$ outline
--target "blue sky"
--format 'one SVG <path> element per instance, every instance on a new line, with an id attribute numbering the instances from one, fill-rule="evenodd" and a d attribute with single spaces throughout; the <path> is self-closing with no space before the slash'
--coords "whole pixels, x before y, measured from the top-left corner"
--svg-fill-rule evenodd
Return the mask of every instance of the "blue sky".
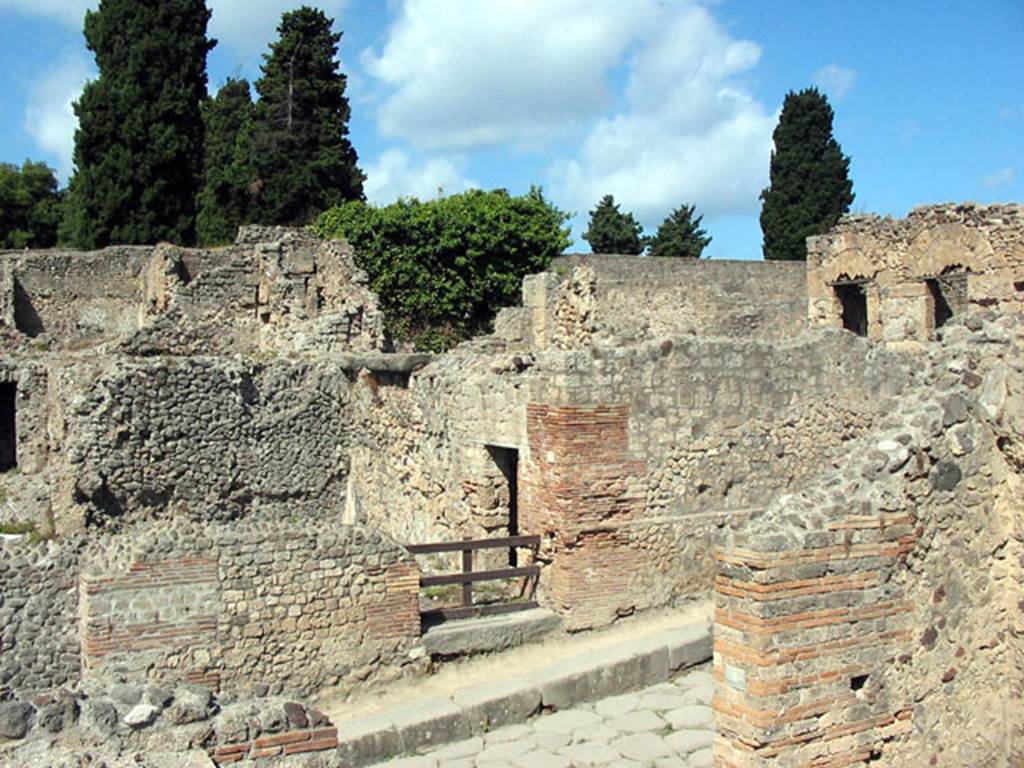
<path id="1" fill-rule="evenodd" d="M 973 4 L 943 0 L 403 0 L 325 0 L 319 3 L 344 34 L 340 56 L 352 108 L 351 137 L 368 177 L 367 196 L 384 204 L 403 194 L 427 198 L 476 186 L 522 192 L 535 182 L 564 210 L 573 211 L 576 236 L 586 228 L 588 210 L 608 192 L 652 232 L 672 207 L 694 202 L 713 238 L 709 253 L 719 258 L 761 258 L 758 193 L 767 181 L 772 132 L 786 91 L 816 85 L 828 94 L 836 112 L 835 135 L 850 158 L 856 210 L 903 216 L 917 203 L 1024 201 L 1024 0 L 986 0 Z M 94 67 L 81 35 L 81 14 L 97 0 L 0 0 L 0 161 L 45 160 L 67 177 L 75 124 L 70 105 Z M 213 12 L 209 33 L 220 41 L 208 60 L 211 91 L 231 75 L 255 79 L 280 14 L 299 4 L 285 0 L 207 0 Z"/>

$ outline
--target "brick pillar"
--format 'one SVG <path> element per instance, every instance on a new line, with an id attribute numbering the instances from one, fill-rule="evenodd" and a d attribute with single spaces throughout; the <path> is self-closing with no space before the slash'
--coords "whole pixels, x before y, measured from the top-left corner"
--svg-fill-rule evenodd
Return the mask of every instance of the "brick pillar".
<path id="1" fill-rule="evenodd" d="M 734 546 L 718 552 L 719 572 L 715 586 L 714 671 L 718 686 L 714 702 L 719 734 L 715 749 L 716 768 L 780 768 L 798 765 L 819 768 L 890 764 L 883 761 L 886 740 L 910 729 L 911 704 L 881 684 L 881 672 L 895 661 L 910 640 L 910 607 L 888 578 L 915 542 L 912 518 L 881 515 L 851 515 L 828 524 L 825 530 L 802 531 L 791 539 L 767 535 L 746 537 L 762 546 L 756 549 Z"/>
<path id="2" fill-rule="evenodd" d="M 375 640 L 399 640 L 417 638 L 420 634 L 419 589 L 420 573 L 416 564 L 411 557 L 407 560 L 401 560 L 389 566 L 385 573 L 385 591 L 382 599 L 366 607 L 367 634 Z"/>
<path id="3" fill-rule="evenodd" d="M 631 590 L 634 575 L 643 571 L 646 564 L 643 552 L 633 547 L 625 527 L 641 513 L 645 504 L 641 484 L 645 465 L 630 456 L 628 441 L 628 406 L 602 404 L 562 406 L 531 404 L 527 410 L 529 458 L 523 469 L 524 492 L 520 505 L 520 530 L 526 534 L 541 534 L 546 544 L 541 557 L 551 560 L 544 573 L 543 600 L 561 615 L 566 627 L 571 630 L 600 626 L 643 605 L 644 596 Z"/>

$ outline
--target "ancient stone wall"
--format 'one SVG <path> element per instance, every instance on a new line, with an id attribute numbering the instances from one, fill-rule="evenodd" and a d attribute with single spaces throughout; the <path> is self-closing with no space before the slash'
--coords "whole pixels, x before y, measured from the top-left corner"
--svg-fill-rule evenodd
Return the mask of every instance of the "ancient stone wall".
<path id="1" fill-rule="evenodd" d="M 382 670 L 393 677 L 416 659 L 409 656 L 419 636 L 419 573 L 410 555 L 393 541 L 368 528 L 310 521 L 296 523 L 243 521 L 222 525 L 164 524 L 113 537 L 96 547 L 84 561 L 80 584 L 82 657 L 85 671 L 93 676 L 124 672 L 133 678 L 185 680 L 236 690 L 263 684 L 295 693 L 309 693 L 327 685 L 355 686 Z"/>
<path id="2" fill-rule="evenodd" d="M 872 339 L 893 343 L 918 343 L 934 337 L 936 328 L 952 316 L 987 310 L 1008 313 L 1024 311 L 1024 205 L 976 205 L 967 203 L 917 207 L 904 219 L 881 218 L 875 215 L 852 215 L 844 217 L 829 233 L 808 239 L 807 284 L 810 322 L 842 328 L 844 321 L 844 290 L 863 305 L 867 316 L 862 330 Z"/>
<path id="3" fill-rule="evenodd" d="M 689 333 L 748 338 L 783 338 L 797 332 L 806 322 L 806 282 L 802 263 L 681 259 L 625 256 L 575 255 L 555 259 L 549 273 L 528 278 L 524 285 L 524 311 L 529 317 L 534 345 L 573 348 L 585 345 L 593 338 L 601 343 L 636 343 Z"/>
<path id="4" fill-rule="evenodd" d="M 237 518 L 248 513 L 322 519 L 339 516 L 344 504 L 350 435 L 349 384 L 344 372 L 331 364 L 279 361 L 265 364 L 212 358 L 172 358 L 159 360 L 81 363 L 61 371 L 66 388 L 65 441 L 58 474 L 66 481 L 54 490 L 53 506 L 58 530 L 65 532 L 88 526 L 112 528 L 161 516 L 198 520 Z"/>
<path id="5" fill-rule="evenodd" d="M 13 294 L 13 318 L 15 327 L 20 333 L 41 343 L 74 348 L 111 340 L 131 332 L 140 325 L 139 279 L 153 251 L 151 247 L 127 247 L 119 246 L 91 252 L 36 251 L 18 255 L 12 253 L 0 254 L 0 259 L 9 275 Z M 0 314 L 0 323 L 10 324 L 10 312 Z"/>
<path id="6" fill-rule="evenodd" d="M 78 543 L 48 541 L 33 543 L 20 539 L 13 541 L 0 541 L 0 670 L 0 692 L 5 689 L 28 696 L 75 682 L 80 676 L 80 660 L 77 630 L 78 598 L 77 585 Z"/>
<path id="7" fill-rule="evenodd" d="M 574 630 L 603 624 L 624 613 L 665 604 L 710 588 L 714 567 L 710 543 L 720 527 L 813 475 L 851 439 L 871 428 L 911 376 L 912 361 L 838 333 L 813 333 L 787 344 L 687 337 L 631 347 L 594 347 L 585 351 L 523 353 L 482 342 L 451 353 L 396 386 L 364 377 L 354 389 L 358 413 L 369 417 L 354 445 L 350 514 L 379 526 L 404 542 L 536 532 L 544 537 L 542 595 Z M 493 449 L 514 449 L 518 455 L 518 520 L 510 519 L 508 482 Z"/>
<path id="8" fill-rule="evenodd" d="M 847 458 L 796 494 L 782 497 L 729 536 L 719 556 L 720 568 L 716 582 L 715 673 L 720 686 L 715 704 L 720 734 L 716 763 L 726 768 L 804 765 L 841 766 L 855 765 L 1008 766 L 1018 762 L 1024 720 L 1013 702 L 1024 678 L 1024 637 L 1021 492 L 1024 467 L 1024 372 L 1020 318 L 1009 318 L 999 323 L 950 327 L 942 347 L 933 349 L 932 368 L 904 395 L 902 404 L 869 435 L 850 445 Z"/>

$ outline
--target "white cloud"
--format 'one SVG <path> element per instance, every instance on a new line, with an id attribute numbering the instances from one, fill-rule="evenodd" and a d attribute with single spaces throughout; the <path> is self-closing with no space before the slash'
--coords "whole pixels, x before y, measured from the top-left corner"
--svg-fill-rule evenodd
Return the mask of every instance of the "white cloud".
<path id="1" fill-rule="evenodd" d="M 24 118 L 24 127 L 39 148 L 55 160 L 59 177 L 62 181 L 67 179 L 72 169 L 72 154 L 77 120 L 71 104 L 78 98 L 87 79 L 94 75 L 89 59 L 84 54 L 65 54 L 54 67 L 44 72 L 40 78 L 31 88 Z"/>
<path id="2" fill-rule="evenodd" d="M 212 13 L 208 29 L 209 36 L 219 40 L 219 45 L 228 48 L 244 63 L 257 65 L 261 63 L 261 54 L 267 52 L 269 43 L 277 39 L 276 29 L 283 12 L 293 10 L 301 4 L 295 0 L 207 0 Z M 348 0 L 324 0 L 320 2 L 306 2 L 310 6 L 319 8 L 336 21 L 335 30 L 342 30 L 343 26 L 338 19 L 348 4 Z"/>
<path id="3" fill-rule="evenodd" d="M 625 107 L 620 113 L 597 121 L 587 135 L 577 156 L 551 164 L 550 178 L 554 196 L 563 205 L 582 212 L 591 209 L 603 194 L 612 194 L 650 230 L 673 208 L 683 203 L 695 203 L 699 212 L 710 217 L 728 214 L 751 214 L 758 209 L 758 194 L 766 184 L 775 115 L 770 114 L 742 87 L 741 76 L 757 64 L 761 49 L 750 41 L 731 39 L 704 7 L 665 5 L 638 43 L 637 51 L 630 62 Z"/>
<path id="4" fill-rule="evenodd" d="M 436 157 L 417 164 L 402 150 L 393 148 L 387 150 L 378 158 L 365 167 L 367 178 L 365 189 L 368 201 L 379 204 L 388 204 L 401 197 L 415 197 L 421 200 L 428 200 L 437 197 L 440 190 L 444 194 L 452 194 L 481 186 L 476 182 L 462 175 L 459 162 L 445 157 Z"/>
<path id="5" fill-rule="evenodd" d="M 812 81 L 834 101 L 838 102 L 842 100 L 855 83 L 858 74 L 855 69 L 841 67 L 835 64 L 830 64 L 816 71 Z"/>
<path id="6" fill-rule="evenodd" d="M 983 184 L 990 189 L 994 189 L 1012 184 L 1016 176 L 1015 169 L 1008 167 L 1004 167 L 991 174 L 983 179 Z"/>
<path id="7" fill-rule="evenodd" d="M 241 63 L 260 64 L 260 54 L 266 51 L 269 43 L 276 39 L 276 28 L 283 12 L 293 10 L 302 4 L 296 0 L 207 0 L 212 14 L 207 32 L 238 57 Z M 96 8 L 99 0 L 0 0 L 0 11 L 10 11 L 26 15 L 47 17 L 81 30 L 85 11 Z M 336 21 L 348 5 L 348 0 L 323 0 L 306 2 L 307 5 L 319 8 Z M 343 27 L 336 24 L 336 30 Z"/>
<path id="8" fill-rule="evenodd" d="M 0 11 L 8 11 L 25 15 L 36 16 L 42 16 L 54 19 L 70 26 L 81 28 L 86 10 L 95 8 L 99 0 L 0 0 Z"/>
<path id="9" fill-rule="evenodd" d="M 657 14 L 657 0 L 632 0 L 628 3 L 606 0 L 510 0 L 483 2 L 476 0 L 405 0 L 380 52 L 365 50 L 362 59 L 366 71 L 384 84 L 385 96 L 377 117 L 381 133 L 427 147 L 471 147 L 514 142 L 535 144 L 609 108 L 613 98 L 605 77 L 644 26 Z"/>

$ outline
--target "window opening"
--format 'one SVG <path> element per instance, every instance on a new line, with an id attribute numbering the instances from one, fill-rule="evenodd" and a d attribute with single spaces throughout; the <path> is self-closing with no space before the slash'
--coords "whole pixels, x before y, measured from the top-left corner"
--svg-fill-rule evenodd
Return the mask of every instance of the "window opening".
<path id="1" fill-rule="evenodd" d="M 0 386 L 0 472 L 8 470 L 17 466 L 16 404 L 16 385 L 12 382 L 2 382 Z"/>
<path id="2" fill-rule="evenodd" d="M 843 328 L 863 337 L 867 336 L 868 327 L 867 300 L 864 284 L 854 283 L 834 285 L 835 293 L 842 307 L 842 322 Z"/>

